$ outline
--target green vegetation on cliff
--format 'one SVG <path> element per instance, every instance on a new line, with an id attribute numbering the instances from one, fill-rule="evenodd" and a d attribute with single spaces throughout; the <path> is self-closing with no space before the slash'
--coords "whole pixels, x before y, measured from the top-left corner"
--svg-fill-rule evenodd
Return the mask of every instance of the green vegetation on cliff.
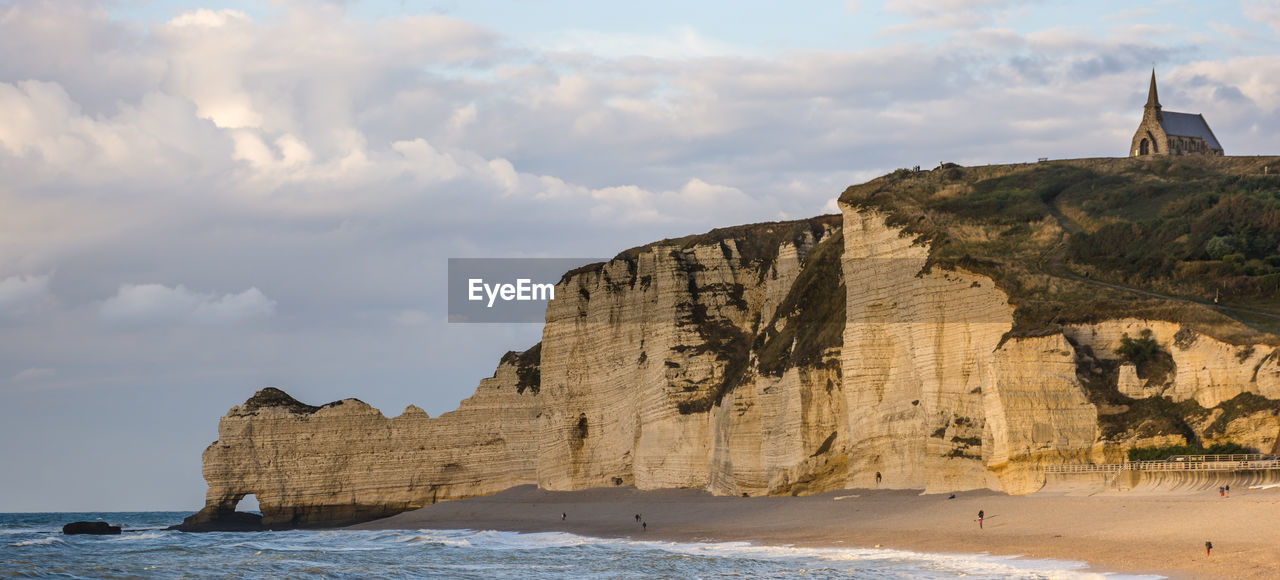
<path id="1" fill-rule="evenodd" d="M 1128 449 L 1128 457 L 1129 461 L 1159 461 L 1168 459 L 1175 456 L 1246 454 L 1258 453 L 1260 451 L 1232 443 L 1221 443 L 1203 447 L 1196 445 L 1178 445 L 1162 447 L 1147 447 Z"/>
<path id="2" fill-rule="evenodd" d="M 767 375 L 779 376 L 788 368 L 799 366 L 817 366 L 823 363 L 823 356 L 828 349 L 841 347 L 846 313 L 846 292 L 841 273 L 840 259 L 843 252 L 844 239 L 842 233 L 830 237 L 815 246 L 806 257 L 799 273 L 787 296 L 775 311 L 773 318 L 757 336 L 754 348 L 757 354 L 760 372 Z"/>
<path id="3" fill-rule="evenodd" d="M 664 242 L 685 250 L 698 246 L 719 246 L 727 257 L 733 253 L 726 241 L 732 240 L 742 267 L 756 269 L 759 282 L 771 274 L 778 253 L 785 242 L 804 249 L 815 240 L 821 240 L 805 254 L 798 277 L 767 328 L 762 332 L 758 315 L 749 333 L 724 317 L 709 315 L 700 295 L 708 291 L 726 293 L 729 305 L 745 311 L 741 287 L 727 288 L 697 285 L 694 276 L 688 276 L 690 303 L 681 305 L 681 324 L 693 325 L 703 340 L 702 344 L 687 349 L 717 352 L 725 367 L 722 379 L 704 396 L 681 402 L 677 407 L 681 414 L 708 412 L 755 370 L 765 374 L 780 375 L 787 367 L 820 365 L 822 354 L 829 348 L 841 346 L 844 315 L 844 298 L 839 259 L 843 249 L 843 237 L 828 234 L 830 229 L 839 225 L 840 216 L 821 216 L 807 220 L 758 224 L 713 230 L 705 234 Z M 789 317 L 797 323 L 783 328 L 787 338 L 768 342 L 767 337 L 776 331 L 780 317 Z M 751 367 L 751 353 L 767 346 L 774 347 L 771 352 L 759 352 L 756 368 Z M 683 253 L 672 250 L 678 262 L 684 263 Z M 619 256 L 638 256 L 638 248 Z M 839 319 L 839 327 L 831 326 L 836 315 Z M 698 264 L 688 264 L 687 268 L 696 269 Z"/>
<path id="4" fill-rule="evenodd" d="M 677 250 L 688 250 L 698 246 L 720 246 L 726 254 L 730 252 L 727 242 L 732 241 L 741 265 L 757 269 L 761 278 L 768 274 L 780 248 L 785 241 L 797 246 L 804 245 L 805 241 L 820 239 L 829 228 L 840 227 L 841 215 L 824 215 L 806 219 L 781 222 L 768 222 L 713 229 L 705 233 L 666 239 L 625 250 L 616 255 L 612 260 L 622 260 L 631 266 L 630 271 L 634 276 L 636 262 L 640 254 L 660 246 L 670 246 Z M 562 277 L 561 282 L 583 273 L 601 270 L 605 263 L 597 262 L 566 272 Z M 632 279 L 630 283 L 645 282 Z"/>
<path id="5" fill-rule="evenodd" d="M 1027 164 L 943 169 L 921 172 L 901 170 L 845 191 L 841 203 L 888 213 L 889 222 L 932 246 L 930 267 L 963 268 L 992 277 L 1017 308 L 1013 335 L 1046 332 L 1060 324 L 1085 323 L 1124 315 L 1189 322 L 1200 330 L 1228 339 L 1251 333 L 1227 317 L 1271 333 L 1280 328 L 1280 174 L 1280 158 L 1186 158 L 1152 159 L 1086 159 Z"/>
<path id="6" fill-rule="evenodd" d="M 509 351 L 501 358 L 501 363 L 515 365 L 518 379 L 517 386 L 517 394 L 523 394 L 527 390 L 535 396 L 540 392 L 541 380 L 540 370 L 542 341 L 523 352 Z"/>

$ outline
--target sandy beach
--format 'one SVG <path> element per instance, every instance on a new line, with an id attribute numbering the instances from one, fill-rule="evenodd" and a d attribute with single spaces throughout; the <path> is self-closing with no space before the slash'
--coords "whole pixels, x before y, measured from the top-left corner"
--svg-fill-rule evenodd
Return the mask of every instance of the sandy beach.
<path id="1" fill-rule="evenodd" d="M 627 487 L 555 493 L 524 485 L 492 496 L 443 503 L 354 527 L 358 529 L 482 529 L 523 532 L 563 531 L 581 535 L 680 541 L 750 541 L 763 544 L 835 547 L 877 547 L 939 553 L 981 553 L 1085 561 L 1096 571 L 1161 574 L 1174 578 L 1275 578 L 1280 568 L 1280 489 L 1254 490 L 1234 488 L 1230 498 L 1221 498 L 1215 489 L 1201 491 L 1104 493 L 1088 496 L 1053 493 L 1012 496 L 986 491 L 958 492 L 955 499 L 911 490 L 849 490 L 804 497 L 735 498 L 714 496 L 695 490 L 640 491 Z M 987 517 L 981 530 L 975 517 L 981 509 Z M 1205 556 L 1204 541 L 1213 541 L 1213 555 Z M 641 513 L 647 530 L 634 520 Z"/>

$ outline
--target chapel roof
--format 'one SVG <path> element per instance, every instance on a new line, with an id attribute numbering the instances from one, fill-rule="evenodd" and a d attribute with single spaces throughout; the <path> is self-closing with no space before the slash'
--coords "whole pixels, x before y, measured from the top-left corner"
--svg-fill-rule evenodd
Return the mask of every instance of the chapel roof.
<path id="1" fill-rule="evenodd" d="M 1200 138 L 1204 140 L 1210 149 L 1222 150 L 1222 148 L 1202 115 L 1168 111 L 1163 111 L 1161 125 L 1168 135 Z"/>

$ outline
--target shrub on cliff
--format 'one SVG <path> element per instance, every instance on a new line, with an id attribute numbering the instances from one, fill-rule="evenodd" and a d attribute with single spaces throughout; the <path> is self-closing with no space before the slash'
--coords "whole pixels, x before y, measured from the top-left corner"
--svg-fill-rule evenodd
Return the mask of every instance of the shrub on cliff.
<path id="1" fill-rule="evenodd" d="M 1123 361 L 1134 365 L 1140 378 L 1150 379 L 1157 383 L 1163 383 L 1169 373 L 1173 371 L 1173 363 L 1172 356 L 1161 348 L 1159 344 L 1152 336 L 1152 332 L 1148 329 L 1144 329 L 1136 339 L 1132 338 L 1125 334 L 1121 338 L 1121 345 L 1113 351 Z"/>
<path id="2" fill-rule="evenodd" d="M 1226 442 L 1212 445 L 1206 448 L 1199 445 L 1180 445 L 1134 448 L 1128 450 L 1128 457 L 1130 461 L 1162 461 L 1174 456 L 1185 455 L 1218 455 L 1241 454 L 1254 454 L 1258 451 L 1233 442 Z"/>

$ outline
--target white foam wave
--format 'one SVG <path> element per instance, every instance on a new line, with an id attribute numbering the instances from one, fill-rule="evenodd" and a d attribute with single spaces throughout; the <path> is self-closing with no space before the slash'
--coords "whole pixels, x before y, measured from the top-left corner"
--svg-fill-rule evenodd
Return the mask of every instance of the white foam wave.
<path id="1" fill-rule="evenodd" d="M 930 553 L 901 550 L 854 548 L 810 548 L 757 545 L 746 542 L 697 543 L 658 542 L 638 542 L 660 550 L 689 555 L 739 557 L 762 559 L 810 559 L 834 562 L 846 561 L 916 563 L 943 573 L 961 575 L 981 574 L 986 575 L 1032 575 L 1083 580 L 1098 578 L 1134 580 L 1149 580 L 1163 578 L 1162 576 L 1137 576 L 1109 574 L 1086 570 L 1088 566 L 1085 562 L 1047 559 L 1024 559 L 1017 556 L 998 556 L 986 554 L 960 554 Z"/>
<path id="2" fill-rule="evenodd" d="M 330 553 L 378 551 L 388 549 L 388 545 L 352 540 L 361 539 L 357 533 L 342 531 L 312 532 L 308 531 L 256 532 L 252 540 L 231 543 L 226 547 L 251 550 L 257 552 L 315 552 Z"/>
<path id="3" fill-rule="evenodd" d="M 62 539 L 54 536 L 46 536 L 41 538 L 17 542 L 10 544 L 10 546 L 17 547 L 60 544 L 65 543 Z"/>
<path id="4" fill-rule="evenodd" d="M 128 533 L 113 537 L 108 541 L 120 542 L 143 541 L 158 539 L 167 535 L 159 532 L 145 532 L 143 533 Z"/>
<path id="5" fill-rule="evenodd" d="M 572 547 L 599 544 L 605 540 L 558 532 L 524 533 L 495 531 L 453 530 L 417 530 L 414 534 L 397 536 L 393 541 L 416 544 L 431 544 L 452 547 L 492 550 L 525 550 Z"/>
<path id="6" fill-rule="evenodd" d="M 1020 557 L 983 554 L 959 554 L 929 553 L 900 550 L 859 548 L 812 548 L 758 545 L 747 542 L 694 543 L 594 538 L 559 532 L 528 533 L 458 530 L 417 530 L 415 534 L 399 536 L 395 541 L 493 550 L 542 549 L 595 545 L 623 549 L 650 549 L 691 556 L 704 557 L 746 558 L 764 560 L 803 560 L 833 562 L 856 562 L 894 564 L 910 564 L 930 569 L 948 576 L 976 575 L 1062 578 L 1076 580 L 1106 579 L 1111 580 L 1152 580 L 1164 577 L 1156 575 L 1124 575 L 1091 571 L 1085 562 L 1047 559 L 1025 559 Z"/>

